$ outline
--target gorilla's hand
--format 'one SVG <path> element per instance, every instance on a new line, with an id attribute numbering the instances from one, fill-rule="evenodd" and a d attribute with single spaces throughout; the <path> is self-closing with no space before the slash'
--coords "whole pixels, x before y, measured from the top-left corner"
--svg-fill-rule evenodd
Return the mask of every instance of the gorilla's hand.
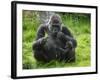
<path id="1" fill-rule="evenodd" d="M 73 47 L 73 45 L 71 41 L 67 41 L 69 42 L 66 42 L 66 44 L 65 48 L 68 49 L 72 49 Z"/>
<path id="2" fill-rule="evenodd" d="M 39 38 L 39 43 L 40 45 L 44 45 L 46 42 L 46 38 L 44 37 L 40 39 Z"/>
<path id="3" fill-rule="evenodd" d="M 62 53 L 63 54 L 68 52 L 70 50 L 68 48 L 62 49 L 64 48 L 58 48 L 57 46 L 56 51 L 57 49 L 58 53 Z"/>
<path id="4" fill-rule="evenodd" d="M 70 37 L 66 35 L 62 32 L 58 32 L 57 37 L 58 39 L 65 43 L 69 41 L 70 41 Z"/>
<path id="5" fill-rule="evenodd" d="M 65 37 L 64 33 L 60 32 L 58 32 L 57 37 L 58 39 L 62 39 L 63 37 L 64 35 Z"/>
<path id="6" fill-rule="evenodd" d="M 32 47 L 34 49 L 39 49 L 44 46 L 44 45 L 46 42 L 46 38 L 44 37 L 37 40 L 38 41 L 33 42 Z"/>

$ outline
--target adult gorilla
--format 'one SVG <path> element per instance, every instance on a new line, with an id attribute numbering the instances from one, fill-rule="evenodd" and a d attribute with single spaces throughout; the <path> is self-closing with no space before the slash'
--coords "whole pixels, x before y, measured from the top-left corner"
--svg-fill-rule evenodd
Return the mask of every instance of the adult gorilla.
<path id="1" fill-rule="evenodd" d="M 77 43 L 75 39 L 73 37 L 71 33 L 68 29 L 68 28 L 63 25 L 62 22 L 61 17 L 59 15 L 55 14 L 53 15 L 52 15 L 49 21 L 49 23 L 40 25 L 39 29 L 38 29 L 36 41 L 33 43 L 32 47 L 35 59 L 38 61 L 48 62 L 52 60 L 55 60 L 69 62 L 74 62 L 75 60 L 75 49 L 77 45 Z M 46 38 L 45 35 L 47 32 L 48 36 Z"/>

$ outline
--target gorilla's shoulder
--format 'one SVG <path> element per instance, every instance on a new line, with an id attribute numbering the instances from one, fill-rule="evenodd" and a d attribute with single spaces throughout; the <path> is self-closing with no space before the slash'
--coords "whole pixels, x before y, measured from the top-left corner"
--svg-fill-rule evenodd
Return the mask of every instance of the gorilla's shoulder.
<path id="1" fill-rule="evenodd" d="M 71 32 L 70 31 L 67 26 L 63 25 L 62 28 L 62 32 L 67 35 L 72 36 Z"/>
<path id="2" fill-rule="evenodd" d="M 62 25 L 62 31 L 69 31 L 68 27 L 64 25 Z"/>

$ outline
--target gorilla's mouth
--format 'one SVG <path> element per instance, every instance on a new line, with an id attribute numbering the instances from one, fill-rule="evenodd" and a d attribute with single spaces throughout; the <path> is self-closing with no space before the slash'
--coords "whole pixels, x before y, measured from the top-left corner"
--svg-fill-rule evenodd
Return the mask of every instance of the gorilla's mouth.
<path id="1" fill-rule="evenodd" d="M 58 32 L 55 32 L 53 33 L 52 34 L 53 37 L 57 37 Z"/>

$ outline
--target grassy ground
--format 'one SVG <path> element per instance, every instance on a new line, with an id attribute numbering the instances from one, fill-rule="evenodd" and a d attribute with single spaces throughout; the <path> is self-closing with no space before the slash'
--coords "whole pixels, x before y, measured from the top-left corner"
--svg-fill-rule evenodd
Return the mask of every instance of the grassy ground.
<path id="1" fill-rule="evenodd" d="M 40 23 L 39 22 L 38 18 L 36 16 L 37 14 L 33 12 L 30 13 L 32 14 L 25 12 L 23 14 L 23 46 L 22 50 L 23 48 L 23 54 L 22 52 L 23 58 L 22 56 L 23 68 L 26 69 L 42 68 L 62 67 L 77 67 L 90 66 L 90 52 L 91 54 L 90 50 L 91 44 L 90 46 L 91 41 L 90 34 L 90 18 L 89 14 L 83 14 L 71 13 L 63 14 L 59 13 L 62 18 L 63 22 L 69 29 L 72 33 L 75 38 L 76 38 L 78 45 L 76 49 L 76 62 L 72 63 L 66 63 L 62 62 L 52 61 L 51 62 L 47 64 L 41 63 L 36 62 L 36 61 L 33 56 L 32 49 L 32 42 L 35 40 L 36 36 L 37 29 Z"/>

